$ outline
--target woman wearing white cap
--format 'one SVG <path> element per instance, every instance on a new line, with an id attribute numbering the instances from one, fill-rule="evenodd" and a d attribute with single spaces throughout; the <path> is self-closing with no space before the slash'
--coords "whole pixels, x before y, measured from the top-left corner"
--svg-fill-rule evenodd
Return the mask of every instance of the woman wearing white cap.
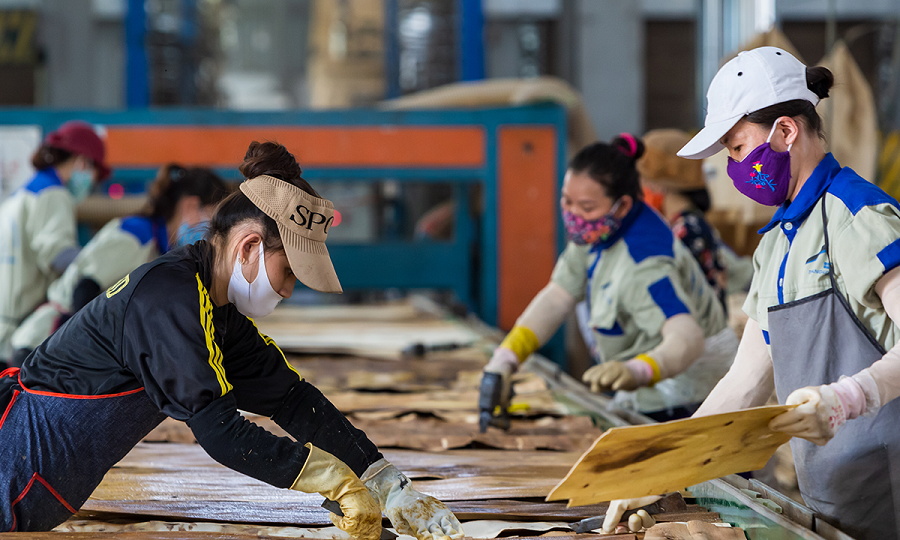
<path id="1" fill-rule="evenodd" d="M 791 441 L 801 494 L 808 505 L 855 538 L 884 540 L 900 537 L 900 400 L 900 334 L 894 321 L 900 321 L 900 205 L 883 191 L 842 166 L 825 150 L 816 103 L 827 96 L 834 77 L 823 67 L 808 68 L 785 51 L 771 46 L 744 52 L 721 68 L 709 86 L 706 125 L 678 154 L 698 160 L 724 149 L 730 153 L 728 172 L 738 190 L 758 202 L 778 207 L 754 255 L 755 274 L 744 309 L 750 317 L 732 368 L 705 401 L 696 415 L 721 413 L 764 404 L 774 389 L 780 402 L 799 406 L 773 419 L 769 427 L 795 436 Z M 648 503 L 646 499 L 613 502 L 604 529 L 612 530 L 624 509 Z"/>
<path id="2" fill-rule="evenodd" d="M 335 212 L 331 202 L 321 198 L 301 176 L 300 166 L 284 147 L 275 143 L 251 144 L 240 170 L 249 179 L 220 205 L 210 223 L 209 239 L 175 250 L 133 271 L 74 315 L 26 359 L 21 369 L 10 368 L 0 375 L 0 483 L 0 531 L 48 531 L 65 520 L 85 502 L 107 471 L 167 415 L 186 422 L 209 455 L 228 467 L 278 487 L 318 493 L 339 503 L 344 516 L 331 515 L 336 525 L 359 540 L 379 539 L 383 510 L 399 532 L 425 540 L 443 540 L 463 536 L 458 520 L 440 501 L 417 492 L 402 473 L 386 461 L 364 433 L 354 428 L 316 388 L 301 379 L 272 340 L 258 331 L 251 318 L 269 314 L 283 298 L 291 296 L 296 279 L 322 292 L 342 292 L 324 243 Z M 277 436 L 242 418 L 238 409 L 269 416 L 297 440 Z"/>
<path id="3" fill-rule="evenodd" d="M 32 162 L 37 171 L 33 178 L 0 204 L 0 366 L 13 355 L 9 339 L 17 327 L 44 299 L 50 283 L 62 273 L 78 253 L 74 206 L 88 195 L 96 182 L 109 176 L 110 170 L 105 161 L 105 145 L 90 125 L 79 121 L 72 121 L 64 124 L 47 136 L 32 158 Z"/>

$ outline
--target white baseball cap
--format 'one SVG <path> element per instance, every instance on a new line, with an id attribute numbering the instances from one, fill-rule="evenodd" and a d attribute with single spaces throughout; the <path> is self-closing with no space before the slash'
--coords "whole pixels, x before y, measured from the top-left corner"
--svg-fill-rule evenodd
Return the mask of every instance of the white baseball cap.
<path id="1" fill-rule="evenodd" d="M 767 46 L 740 53 L 721 68 L 711 82 L 707 94 L 707 112 L 704 128 L 687 143 L 676 155 L 691 159 L 701 159 L 714 155 L 725 147 L 718 141 L 746 115 L 776 104 L 798 99 L 810 101 L 815 107 L 819 101 L 818 96 L 808 88 L 805 65 L 788 52 L 780 48 Z"/>

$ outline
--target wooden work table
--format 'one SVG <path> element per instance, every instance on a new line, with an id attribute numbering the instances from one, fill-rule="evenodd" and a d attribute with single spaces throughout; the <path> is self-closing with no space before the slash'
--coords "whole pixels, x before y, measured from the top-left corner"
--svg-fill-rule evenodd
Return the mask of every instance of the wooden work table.
<path id="1" fill-rule="evenodd" d="M 640 415 L 608 411 L 608 400 L 591 394 L 544 359 L 532 359 L 517 379 L 514 426 L 508 434 L 491 428 L 487 434 L 478 433 L 476 401 L 481 370 L 497 341 L 498 334 L 475 321 L 456 320 L 436 308 L 404 303 L 377 307 L 343 308 L 280 308 L 272 317 L 257 321 L 261 330 L 284 345 L 291 364 L 330 399 L 381 448 L 386 458 L 407 474 L 419 490 L 444 500 L 463 522 L 500 521 L 507 537 L 526 540 L 549 532 L 561 540 L 596 540 L 609 536 L 566 532 L 565 524 L 606 513 L 606 503 L 572 508 L 543 499 L 605 428 L 649 421 Z M 103 539 L 116 537 L 134 540 L 285 537 L 329 538 L 321 532 L 331 525 L 321 497 L 272 487 L 219 465 L 205 454 L 184 424 L 168 419 L 112 469 L 79 513 L 51 533 L 27 536 L 33 538 Z M 765 538 L 822 539 L 809 530 L 815 523 L 810 513 L 809 523 L 792 523 L 806 519 L 801 506 L 781 501 L 785 514 L 763 513 L 759 504 L 731 482 L 705 482 L 699 501 L 682 514 L 656 516 L 659 521 L 749 522 L 724 513 L 740 495 L 741 513 L 779 534 Z M 409 344 L 430 340 L 433 345 L 448 336 L 465 341 L 463 348 L 416 357 L 403 353 Z M 278 434 L 284 434 L 269 418 L 247 417 Z M 643 539 L 643 533 L 614 535 L 620 540 Z M 316 335 L 312 348 L 305 351 L 302 336 Z M 537 523 L 556 523 L 556 527 L 533 530 Z M 765 491 L 748 483 L 739 487 Z"/>

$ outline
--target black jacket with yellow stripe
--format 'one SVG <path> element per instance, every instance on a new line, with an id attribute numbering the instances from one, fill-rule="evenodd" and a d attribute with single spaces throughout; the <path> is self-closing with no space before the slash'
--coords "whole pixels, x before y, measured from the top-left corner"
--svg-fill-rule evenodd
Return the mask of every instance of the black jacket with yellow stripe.
<path id="1" fill-rule="evenodd" d="M 347 421 L 319 391 L 301 379 L 272 340 L 259 332 L 253 321 L 240 313 L 233 304 L 214 306 L 209 295 L 213 257 L 210 244 L 201 241 L 169 253 L 136 269 L 77 313 L 27 358 L 20 373 L 21 384 L 30 389 L 77 395 L 116 394 L 142 388 L 163 414 L 188 423 L 201 446 L 215 459 L 229 467 L 279 487 L 290 487 L 300 472 L 309 453 L 303 445 L 308 442 L 331 453 L 349 465 L 358 475 L 381 457 L 374 445 Z M 297 440 L 276 436 L 243 418 L 237 409 L 270 417 Z M 116 429 L 116 426 L 99 426 L 95 429 Z"/>

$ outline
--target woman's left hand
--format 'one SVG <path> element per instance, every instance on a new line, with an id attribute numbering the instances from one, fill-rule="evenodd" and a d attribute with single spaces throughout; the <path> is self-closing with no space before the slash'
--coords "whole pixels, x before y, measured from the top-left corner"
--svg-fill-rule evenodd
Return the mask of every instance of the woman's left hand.
<path id="1" fill-rule="evenodd" d="M 786 405 L 798 405 L 797 407 L 774 418 L 769 424 L 770 429 L 808 440 L 820 446 L 824 446 L 827 442 L 833 438 L 836 431 L 848 419 L 845 409 L 837 395 L 828 385 L 818 386 L 812 386 L 801 388 L 791 393 L 786 401 Z"/>
<path id="2" fill-rule="evenodd" d="M 610 361 L 593 366 L 583 374 L 582 379 L 585 384 L 589 385 L 592 392 L 597 393 L 604 391 L 633 390 L 639 386 L 637 380 L 632 372 L 624 362 L 616 361 Z"/>
<path id="3" fill-rule="evenodd" d="M 386 460 L 382 459 L 371 465 L 363 476 L 365 485 L 379 503 L 384 513 L 389 519 L 398 533 L 413 536 L 418 540 L 452 540 L 464 537 L 463 528 L 454 514 L 438 499 L 421 493 L 413 488 L 409 479 Z"/>

